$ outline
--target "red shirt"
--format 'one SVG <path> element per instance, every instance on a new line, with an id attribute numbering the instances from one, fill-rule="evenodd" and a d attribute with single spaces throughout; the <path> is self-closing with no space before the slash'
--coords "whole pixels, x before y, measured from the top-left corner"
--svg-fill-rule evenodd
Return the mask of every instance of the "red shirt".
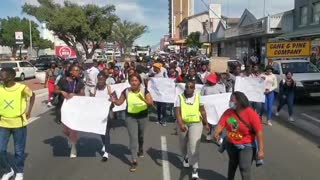
<path id="1" fill-rule="evenodd" d="M 219 123 L 222 127 L 226 128 L 228 134 L 231 133 L 241 134 L 242 138 L 240 140 L 234 139 L 229 137 L 228 140 L 230 143 L 237 144 L 249 144 L 255 141 L 256 136 L 249 129 L 246 125 L 241 122 L 237 116 L 234 110 L 230 109 L 226 110 L 228 111 L 225 111 L 220 120 Z M 239 114 L 245 122 L 246 121 L 255 131 L 256 132 L 258 132 L 262 130 L 262 124 L 261 124 L 259 115 L 252 108 L 248 107 L 240 112 Z"/>

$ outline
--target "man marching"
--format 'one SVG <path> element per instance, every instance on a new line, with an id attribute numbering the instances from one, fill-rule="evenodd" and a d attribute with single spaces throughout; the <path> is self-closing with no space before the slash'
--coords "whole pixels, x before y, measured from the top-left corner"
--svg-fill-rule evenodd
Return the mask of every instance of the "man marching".
<path id="1" fill-rule="evenodd" d="M 177 98 L 176 105 L 176 111 L 180 143 L 183 159 L 184 157 L 183 164 L 184 168 L 192 167 L 192 179 L 198 179 L 199 157 L 200 141 L 202 133 L 203 127 L 204 125 L 208 132 L 210 128 L 207 121 L 206 111 L 205 111 L 204 107 L 200 102 L 200 93 L 195 93 L 195 85 L 194 81 L 186 83 L 185 87 L 185 91 Z"/>
<path id="2" fill-rule="evenodd" d="M 0 159 L 1 165 L 4 169 L 6 173 L 2 176 L 1 180 L 9 180 L 16 172 L 15 180 L 23 180 L 23 172 L 25 156 L 25 151 L 27 131 L 27 120 L 30 116 L 32 108 L 34 104 L 35 99 L 35 95 L 26 85 L 15 82 L 15 78 L 16 74 L 15 70 L 11 68 L 2 68 L 0 72 L 0 80 L 4 83 L 0 85 Z M 15 165 L 11 168 L 8 161 L 7 152 L 7 146 L 11 135 L 13 136 L 14 142 L 15 155 L 15 159 L 14 163 L 9 163 Z M 28 99 L 29 97 L 30 99 L 29 105 L 27 105 Z"/>

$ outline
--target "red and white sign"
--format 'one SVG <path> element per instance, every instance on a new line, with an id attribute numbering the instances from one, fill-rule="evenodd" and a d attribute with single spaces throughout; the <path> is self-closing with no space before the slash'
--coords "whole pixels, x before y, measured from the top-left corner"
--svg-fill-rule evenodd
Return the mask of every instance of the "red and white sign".
<path id="1" fill-rule="evenodd" d="M 55 53 L 56 55 L 61 57 L 64 58 L 75 58 L 76 56 L 76 52 L 72 47 L 64 46 L 56 46 L 55 49 Z"/>

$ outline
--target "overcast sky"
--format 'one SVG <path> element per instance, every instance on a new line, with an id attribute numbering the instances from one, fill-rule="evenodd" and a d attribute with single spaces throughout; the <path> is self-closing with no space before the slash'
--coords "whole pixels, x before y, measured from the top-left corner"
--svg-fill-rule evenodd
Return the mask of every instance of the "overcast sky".
<path id="1" fill-rule="evenodd" d="M 168 33 L 168 0 L 70 0 L 80 4 L 95 3 L 100 5 L 113 4 L 116 6 L 116 14 L 121 18 L 147 25 L 149 29 L 148 33 L 145 34 L 135 43 L 145 45 L 153 45 L 159 43 L 161 37 Z M 258 18 L 263 15 L 263 4 L 264 0 L 204 0 L 205 3 L 222 3 L 222 14 L 226 16 L 235 17 L 240 17 L 246 7 Z M 0 13 L 0 18 L 8 16 L 26 16 L 21 13 L 21 6 L 26 2 L 34 4 L 37 4 L 37 0 L 1 0 Z M 266 14 L 273 14 L 293 9 L 294 5 L 294 0 L 266 0 Z M 196 13 L 208 10 L 201 0 L 195 0 L 195 11 Z M 63 2 L 63 0 L 55 0 L 55 2 Z"/>

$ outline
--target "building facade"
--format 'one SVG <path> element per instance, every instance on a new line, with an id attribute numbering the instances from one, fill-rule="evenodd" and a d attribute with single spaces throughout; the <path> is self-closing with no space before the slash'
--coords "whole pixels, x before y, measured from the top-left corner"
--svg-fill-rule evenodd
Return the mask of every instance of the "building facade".
<path id="1" fill-rule="evenodd" d="M 183 20 L 178 26 L 180 35 L 179 34 L 180 39 L 186 39 L 187 37 L 190 33 L 199 31 L 202 35 L 204 33 L 204 29 L 203 27 L 204 23 L 208 22 L 209 20 L 209 12 L 207 11 L 205 12 L 204 12 L 190 16 L 184 19 Z"/>
<path id="2" fill-rule="evenodd" d="M 228 57 L 234 59 L 243 60 L 245 57 L 248 58 L 253 55 L 256 55 L 263 64 L 266 57 L 266 45 L 269 40 L 274 38 L 280 35 L 285 33 L 292 32 L 293 28 L 293 11 L 289 11 L 273 15 L 271 15 L 258 19 L 248 10 L 245 10 L 241 17 L 237 25 L 231 25 L 220 23 L 211 39 L 214 48 L 217 48 L 212 52 L 216 52 L 216 56 L 221 56 Z"/>
<path id="3" fill-rule="evenodd" d="M 169 14 L 169 36 L 173 39 L 179 39 L 179 30 L 178 26 L 181 22 L 184 19 L 194 14 L 194 0 L 169 0 L 168 6 Z"/>

